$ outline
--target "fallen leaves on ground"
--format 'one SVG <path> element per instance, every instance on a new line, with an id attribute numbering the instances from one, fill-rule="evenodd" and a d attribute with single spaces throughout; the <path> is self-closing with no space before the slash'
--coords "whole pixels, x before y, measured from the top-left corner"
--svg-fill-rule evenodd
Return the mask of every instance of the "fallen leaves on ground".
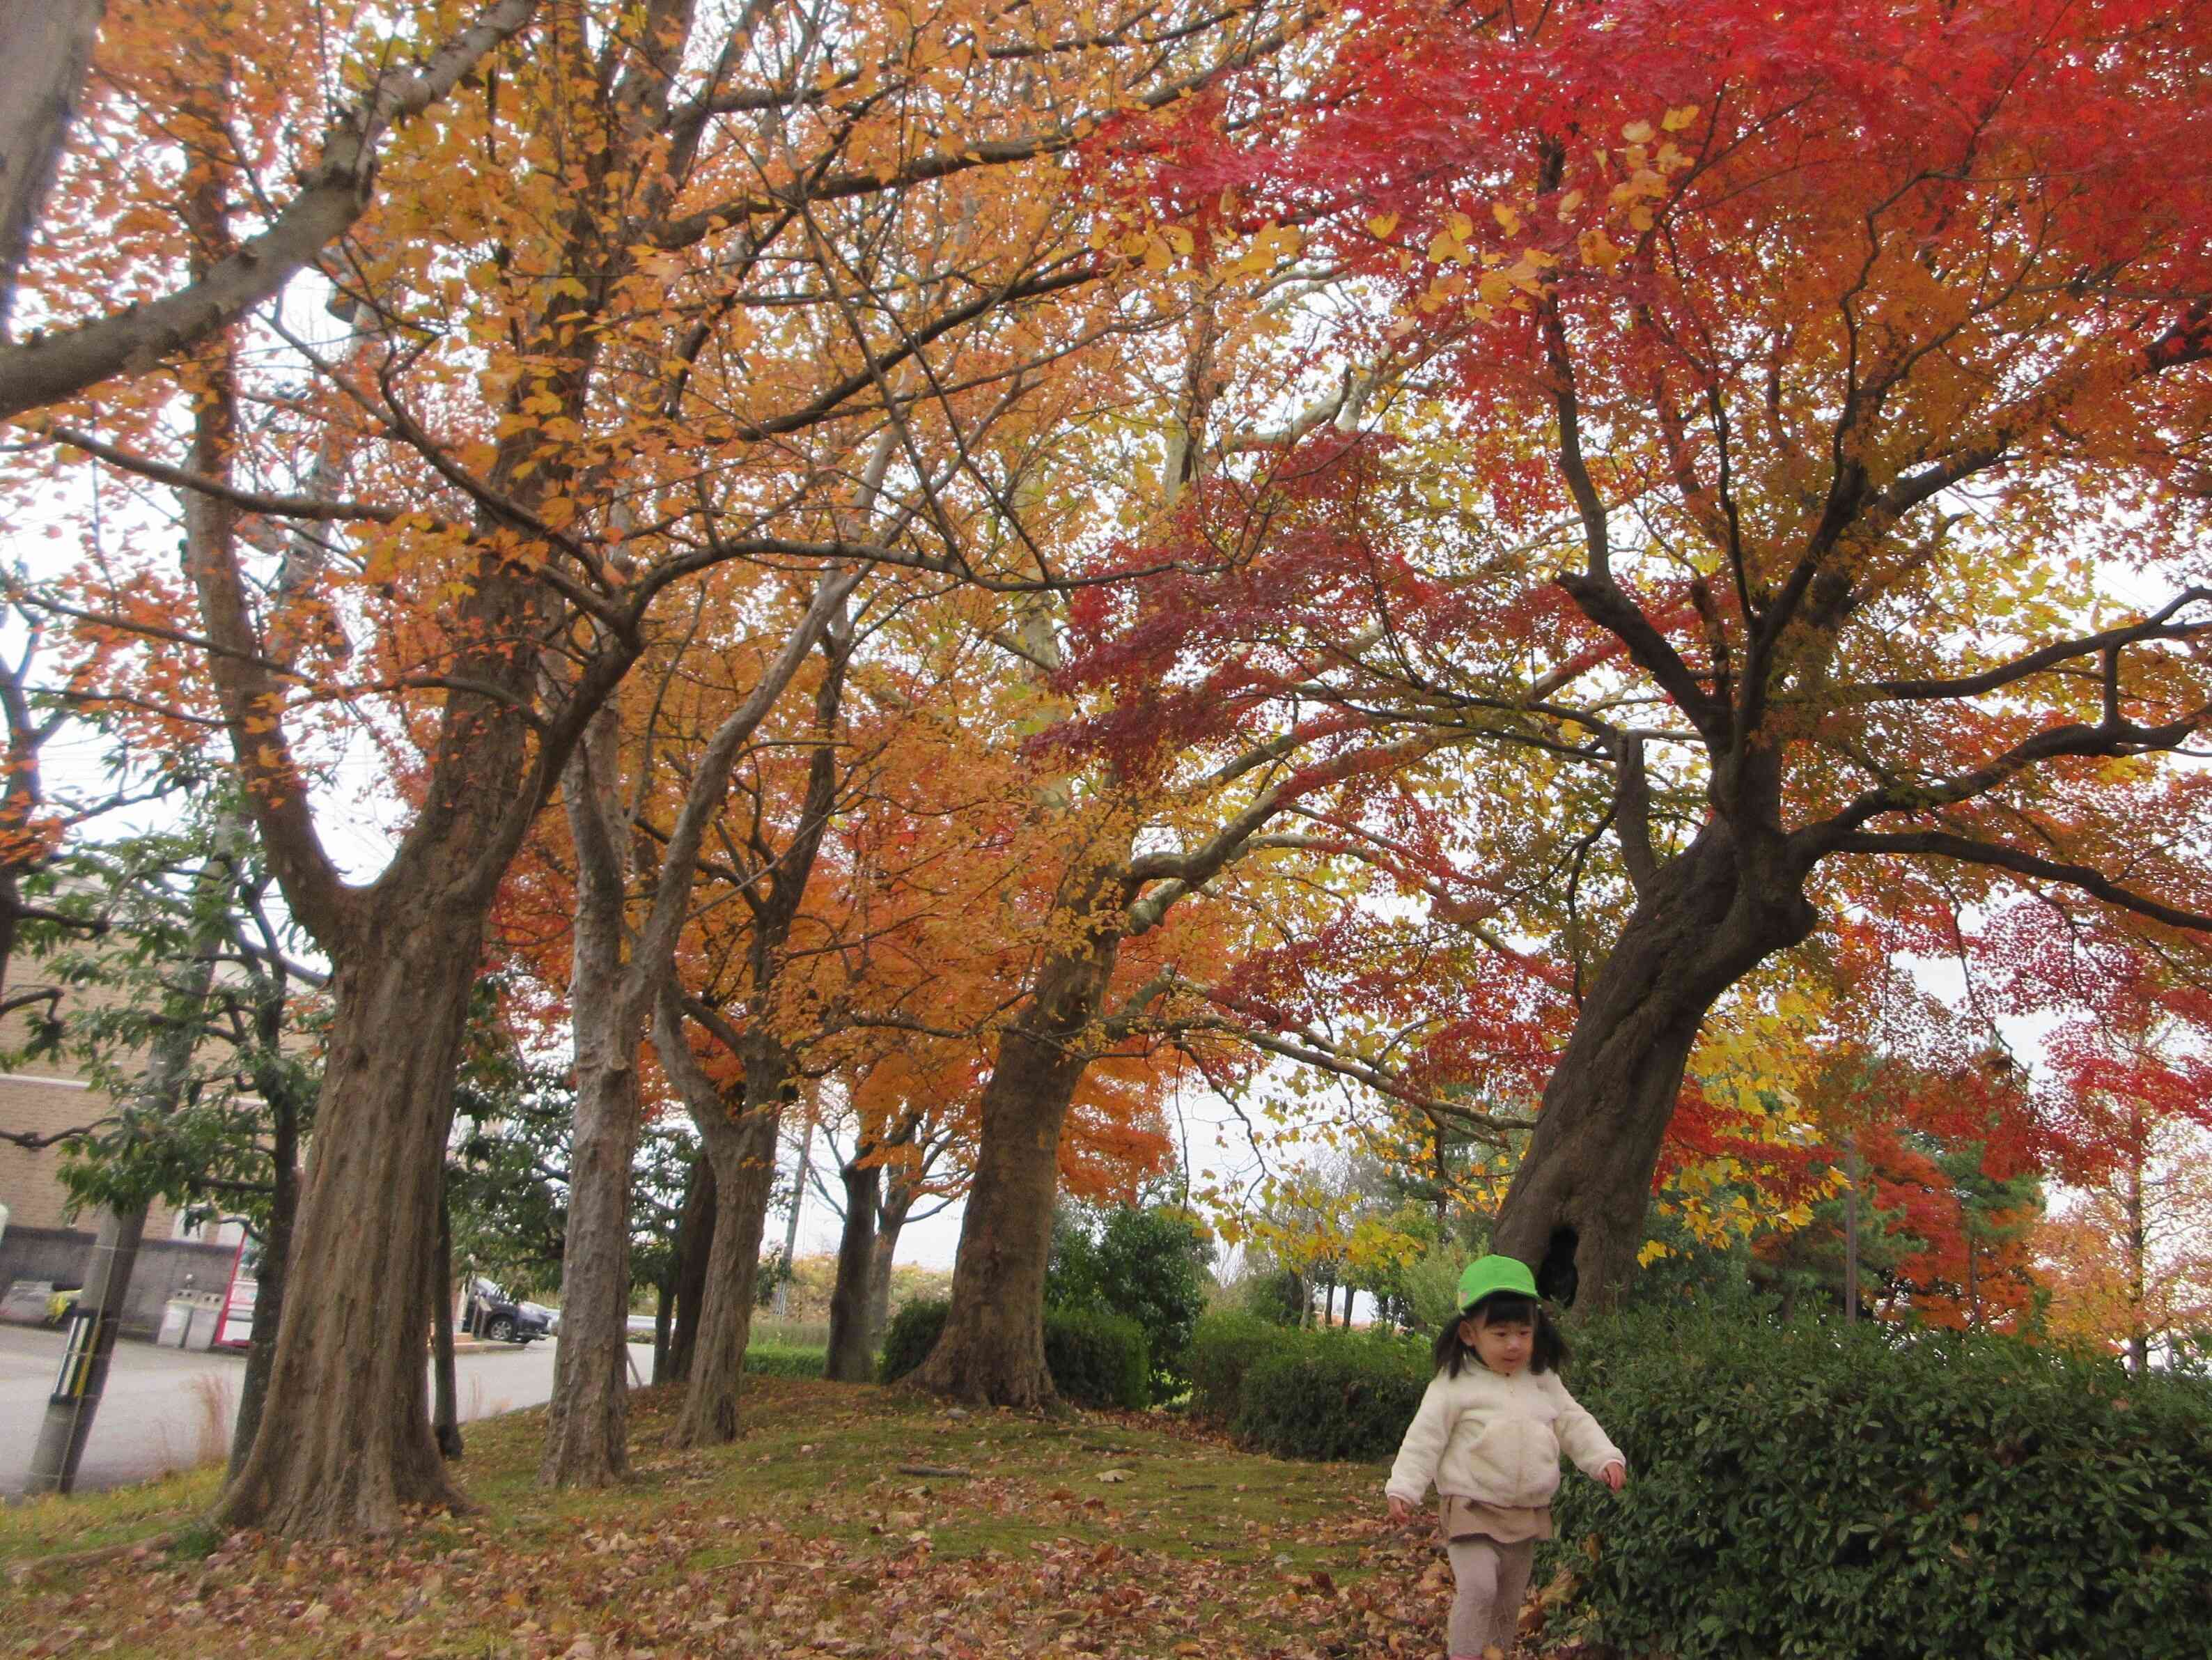
<path id="1" fill-rule="evenodd" d="M 985 1413 L 957 1419 L 880 1390 L 778 1381 L 749 1394 L 746 1438 L 710 1453 L 665 1451 L 656 1444 L 666 1418 L 649 1396 L 639 1414 L 638 1481 L 611 1493 L 545 1493 L 528 1485 L 531 1414 L 465 1468 L 484 1508 L 473 1517 L 425 1516 L 397 1537 L 338 1547 L 288 1544 L 241 1533 L 216 1540 L 200 1560 L 159 1551 L 21 1588 L 22 1614 L 0 1638 L 0 1651 L 24 1654 L 461 1656 L 611 1660 L 714 1656 L 935 1657 L 941 1660 L 1172 1656 L 1178 1660 L 1333 1660 L 1433 1654 L 1439 1645 L 1450 1579 L 1431 1537 L 1392 1527 L 1381 1515 L 1378 1473 L 1364 1466 L 1282 1465 L 1178 1430 L 1171 1438 L 1135 1419 L 1052 1420 Z M 919 1442 L 974 1474 L 970 1479 L 915 1479 L 896 1465 Z M 1106 1496 L 1084 1477 L 1121 1477 Z"/>

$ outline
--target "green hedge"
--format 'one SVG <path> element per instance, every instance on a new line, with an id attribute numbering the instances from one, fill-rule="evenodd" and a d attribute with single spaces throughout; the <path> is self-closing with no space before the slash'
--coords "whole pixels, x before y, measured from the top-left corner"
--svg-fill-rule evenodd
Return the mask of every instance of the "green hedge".
<path id="1" fill-rule="evenodd" d="M 1081 1406 L 1143 1410 L 1152 1401 L 1150 1347 L 1144 1330 L 1133 1321 L 1119 1315 L 1097 1310 L 1047 1310 L 1043 1326 L 1046 1360 L 1056 1389 L 1064 1397 Z"/>
<path id="2" fill-rule="evenodd" d="M 1205 1315 L 1195 1325 L 1191 1341 L 1191 1410 L 1194 1415 L 1224 1427 L 1236 1420 L 1243 1381 L 1252 1366 L 1263 1359 L 1296 1350 L 1301 1335 L 1267 1318 L 1245 1311 L 1224 1311 Z"/>
<path id="3" fill-rule="evenodd" d="M 1082 1406 L 1142 1408 L 1149 1401 L 1150 1353 L 1144 1333 L 1132 1321 L 1103 1313 L 1047 1310 L 1044 1331 L 1047 1365 L 1057 1391 L 1068 1400 Z M 939 1299 L 920 1299 L 907 1304 L 890 1320 L 878 1365 L 882 1382 L 891 1383 L 920 1365 L 937 1341 L 950 1304 Z"/>
<path id="4" fill-rule="evenodd" d="M 744 1371 L 755 1375 L 817 1379 L 823 1377 L 826 1367 L 825 1349 L 749 1343 L 745 1353 Z"/>
<path id="5" fill-rule="evenodd" d="M 2087 1660 L 2201 1653 L 2212 1620 L 2212 1395 L 2193 1380 L 2130 1379 L 2112 1361 L 2038 1351 L 2005 1340 L 1649 1314 L 1589 1326 L 1578 1332 L 1571 1386 L 1629 1456 L 1632 1483 L 1621 1499 L 1571 1475 L 1559 1495 L 1553 1563 L 1579 1573 L 1577 1635 L 1631 1654 L 1738 1660 L 2027 1660 L 2051 1655 Z"/>
<path id="6" fill-rule="evenodd" d="M 2111 1360 L 2034 1349 L 2006 1339 L 1776 1322 L 1735 1310 L 1648 1312 L 1577 1324 L 1567 1380 L 1630 1457 L 1632 1484 L 1619 1498 L 1570 1470 L 1554 1504 L 1558 1535 L 1538 1577 L 1571 1570 L 1579 1584 L 1557 1639 L 1578 1639 L 1627 1660 L 2125 1660 L 2201 1652 L 2212 1620 L 2212 1387 L 2193 1378 L 2130 1378 Z M 1285 1331 L 1245 1315 L 1213 1314 L 1200 1323 L 1194 1341 L 1194 1408 L 1279 1456 L 1384 1459 L 1394 1452 L 1430 1374 L 1425 1345 L 1353 1335 Z"/>
<path id="7" fill-rule="evenodd" d="M 950 1304 L 944 1299 L 918 1298 L 906 1304 L 892 1316 L 886 1328 L 878 1360 L 878 1380 L 888 1384 L 918 1367 L 936 1342 Z"/>
<path id="8" fill-rule="evenodd" d="M 1239 1439 L 1280 1456 L 1359 1460 L 1385 1458 L 1395 1452 L 1422 1397 L 1431 1369 L 1417 1347 L 1394 1340 L 1337 1333 L 1305 1334 L 1283 1347 L 1257 1354 L 1243 1377 L 1231 1429 Z"/>

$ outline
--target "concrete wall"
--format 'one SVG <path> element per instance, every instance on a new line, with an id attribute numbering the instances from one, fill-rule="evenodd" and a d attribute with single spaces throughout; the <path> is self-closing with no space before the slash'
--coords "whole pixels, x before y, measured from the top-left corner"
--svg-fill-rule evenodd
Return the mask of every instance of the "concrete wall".
<path id="1" fill-rule="evenodd" d="M 120 1327 L 122 1335 L 151 1340 L 158 1332 L 167 1300 L 190 1284 L 191 1289 L 222 1292 L 228 1284 L 236 1248 L 149 1237 L 141 1243 Z M 58 1286 L 82 1285 L 96 1234 L 67 1228 L 18 1227 L 12 1220 L 0 1240 L 0 1291 L 16 1280 L 51 1280 Z"/>

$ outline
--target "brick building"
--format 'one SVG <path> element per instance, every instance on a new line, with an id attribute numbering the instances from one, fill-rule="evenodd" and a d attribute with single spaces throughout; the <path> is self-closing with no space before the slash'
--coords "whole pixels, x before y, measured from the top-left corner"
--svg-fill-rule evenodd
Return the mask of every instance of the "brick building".
<path id="1" fill-rule="evenodd" d="M 62 1150 L 55 1145 L 33 1149 L 0 1140 L 0 1203 L 8 1212 L 4 1231 L 0 1231 L 0 1292 L 16 1280 L 49 1281 L 58 1287 L 82 1284 L 100 1219 L 91 1213 L 68 1215 L 69 1195 L 58 1177 Z M 219 1289 L 228 1282 L 238 1235 L 234 1228 L 191 1233 L 177 1207 L 159 1202 L 149 1209 L 122 1328 L 125 1335 L 152 1336 L 167 1298 L 186 1286 Z M 0 1073 L 0 1132 L 44 1136 L 97 1122 L 109 1110 L 108 1098 L 74 1076 L 64 1058 L 20 1061 Z M 20 1010 L 0 1020 L 0 1054 L 21 1051 L 28 1037 L 27 1015 Z M 16 955 L 5 985 L 8 994 L 41 984 L 36 961 Z"/>

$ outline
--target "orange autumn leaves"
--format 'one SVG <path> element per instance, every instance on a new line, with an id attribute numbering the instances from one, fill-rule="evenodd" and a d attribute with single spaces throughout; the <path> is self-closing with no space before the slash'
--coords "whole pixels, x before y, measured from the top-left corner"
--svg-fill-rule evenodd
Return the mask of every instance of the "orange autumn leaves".
<path id="1" fill-rule="evenodd" d="M 812 695 L 823 672 L 818 654 L 738 761 L 692 897 L 675 969 L 683 992 L 743 1020 L 763 1019 L 796 1056 L 815 1111 L 848 1122 L 891 1179 L 918 1176 L 926 1149 L 948 1146 L 927 1179 L 929 1191 L 957 1189 L 975 1152 L 975 1113 L 996 1040 L 1033 955 L 1049 947 L 1068 835 L 1064 775 L 1028 753 L 1037 696 L 979 631 L 946 629 L 925 610 L 860 605 L 854 623 L 873 639 L 848 670 L 836 729 L 815 724 Z M 702 736 L 747 686 L 757 640 L 690 638 L 658 657 L 623 690 L 623 767 L 635 796 L 640 840 L 649 850 L 688 780 Z M 1170 1145 L 1159 1110 L 1177 1072 L 1174 1059 L 1101 1036 L 1060 1146 L 1067 1190 L 1097 1200 L 1125 1197 L 1166 1162 Z M 547 815 L 501 898 L 501 938 L 530 965 L 542 1001 L 557 1010 L 565 992 L 572 858 L 562 819 Z M 763 952 L 754 931 L 748 893 L 788 848 L 815 757 L 826 748 L 836 774 L 830 827 L 785 945 Z M 1123 979 L 1139 982 L 1165 952 L 1202 964 L 1212 946 L 1195 918 L 1128 957 Z M 802 595 L 758 581 L 730 610 L 757 617 L 769 641 Z M 713 1044 L 700 1055 L 711 1075 L 734 1078 L 737 1060 Z"/>

